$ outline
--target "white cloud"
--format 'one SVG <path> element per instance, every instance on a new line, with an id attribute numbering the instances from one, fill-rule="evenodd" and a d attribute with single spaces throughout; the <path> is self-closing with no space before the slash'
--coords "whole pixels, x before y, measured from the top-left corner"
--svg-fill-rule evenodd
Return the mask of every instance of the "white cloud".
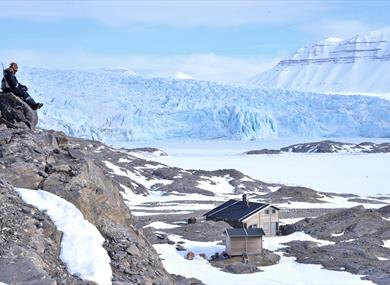
<path id="1" fill-rule="evenodd" d="M 235 57 L 212 54 L 194 54 L 175 56 L 148 56 L 138 55 L 116 56 L 88 53 L 77 51 L 71 51 L 59 53 L 38 52 L 26 50 L 10 50 L 6 51 L 0 51 L 0 58 L 7 63 L 13 61 L 17 61 L 22 69 L 24 66 L 66 69 L 73 68 L 103 68 L 122 67 L 131 70 L 140 75 L 157 76 L 166 76 L 175 77 L 178 72 L 184 73 L 194 78 L 201 80 L 208 80 L 226 83 L 234 83 L 244 81 L 270 68 L 280 60 L 280 58 L 274 58 L 258 56 L 242 57 Z"/>
<path id="2" fill-rule="evenodd" d="M 323 20 L 316 22 L 314 22 L 310 25 L 301 26 L 301 30 L 320 36 L 322 38 L 333 37 L 337 37 L 345 39 L 352 37 L 358 34 L 362 34 L 382 27 L 380 27 L 360 21 L 356 20 L 332 19 L 326 19 L 328 20 Z"/>
<path id="3" fill-rule="evenodd" d="M 247 1 L 243 0 L 229 1 L 218 0 L 208 1 L 184 0 L 180 1 L 6 1 L 1 1 L 2 11 L 0 17 L 10 18 L 43 20 L 65 18 L 87 18 L 113 25 L 120 25 L 132 23 L 163 24 L 168 24 L 178 26 L 231 26 L 249 24 L 277 24 L 295 22 L 299 22 L 304 18 L 311 18 L 330 9 L 329 4 L 325 1 Z"/>

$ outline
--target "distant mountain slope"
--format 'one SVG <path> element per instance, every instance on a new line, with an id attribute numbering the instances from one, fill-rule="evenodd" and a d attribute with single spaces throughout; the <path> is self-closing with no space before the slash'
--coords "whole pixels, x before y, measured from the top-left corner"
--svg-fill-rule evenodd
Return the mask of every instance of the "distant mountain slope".
<path id="1" fill-rule="evenodd" d="M 275 67 L 251 79 L 248 84 L 260 87 L 282 88 L 294 90 L 333 93 L 385 93 L 390 95 L 390 26 L 388 28 L 363 35 L 358 35 L 345 40 L 330 38 L 310 46 L 299 49 L 295 53 L 279 62 Z"/>
<path id="2" fill-rule="evenodd" d="M 98 139 L 108 143 L 118 144 L 133 140 L 178 139 L 251 139 L 277 137 L 326 137 L 330 136 L 359 137 L 390 137 L 390 102 L 376 98 L 357 96 L 325 96 L 318 94 L 289 91 L 256 89 L 221 85 L 206 81 L 147 78 L 130 75 L 124 70 L 104 70 L 90 71 L 68 70 L 48 70 L 35 68 L 21 71 L 19 80 L 29 86 L 31 94 L 38 100 L 46 104 L 39 113 L 40 119 L 39 127 L 61 130 L 73 136 Z"/>

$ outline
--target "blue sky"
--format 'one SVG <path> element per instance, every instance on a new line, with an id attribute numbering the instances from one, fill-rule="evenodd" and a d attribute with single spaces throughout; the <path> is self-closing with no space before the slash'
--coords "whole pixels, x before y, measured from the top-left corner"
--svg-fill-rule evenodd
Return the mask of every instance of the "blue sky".
<path id="1" fill-rule="evenodd" d="M 309 45 L 329 36 L 346 38 L 365 32 L 390 26 L 388 14 L 390 10 L 390 1 L 216 1 L 74 1 L 2 1 L 2 12 L 0 16 L 2 45 L 0 49 L 0 59 L 5 62 L 18 60 L 20 65 L 56 68 L 82 68 L 121 67 L 130 69 L 140 74 L 161 75 L 172 75 L 178 71 L 187 73 L 196 78 L 228 82 L 245 80 L 269 68 L 279 60 L 303 46 Z"/>

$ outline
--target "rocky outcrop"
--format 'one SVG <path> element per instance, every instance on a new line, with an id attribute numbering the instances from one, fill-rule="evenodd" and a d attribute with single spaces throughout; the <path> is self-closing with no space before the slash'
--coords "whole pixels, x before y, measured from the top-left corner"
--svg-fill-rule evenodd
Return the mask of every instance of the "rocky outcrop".
<path id="1" fill-rule="evenodd" d="M 297 186 L 281 186 L 279 189 L 273 192 L 263 195 L 262 198 L 269 203 L 277 204 L 282 203 L 288 203 L 293 201 L 296 202 L 319 203 L 324 203 L 324 201 L 320 199 L 324 197 L 321 193 L 309 188 Z"/>
<path id="2" fill-rule="evenodd" d="M 33 110 L 22 100 L 11 93 L 4 93 L 0 92 L 0 124 L 4 124 L 9 128 L 18 128 L 34 130 L 38 122 L 37 112 Z"/>
<path id="3" fill-rule="evenodd" d="M 325 141 L 305 143 L 292 145 L 285 147 L 278 149 L 280 150 L 269 149 L 253 150 L 245 152 L 245 154 L 252 155 L 265 154 L 269 154 L 294 153 L 390 153 L 390 143 L 384 143 L 378 144 L 370 142 L 364 142 L 357 144 L 332 141 L 328 140 L 323 140 Z"/>
<path id="4" fill-rule="evenodd" d="M 337 211 L 315 218 L 307 218 L 290 226 L 290 231 L 302 231 L 315 237 L 320 239 L 333 241 L 335 244 L 318 247 L 316 243 L 304 241 L 296 241 L 288 243 L 289 247 L 281 249 L 292 256 L 296 256 L 298 262 L 313 264 L 312 263 L 320 264 L 326 268 L 332 270 L 344 270 L 354 274 L 365 275 L 367 279 L 371 280 L 377 284 L 384 285 L 390 283 L 390 249 L 384 246 L 384 241 L 390 240 L 390 223 L 388 219 L 389 213 L 389 207 L 387 206 L 377 210 L 367 209 L 361 206 Z"/>
<path id="5" fill-rule="evenodd" d="M 89 149 L 84 146 L 82 140 L 72 141 L 72 138 L 66 138 L 63 133 L 39 130 L 33 132 L 29 130 L 17 129 L 8 129 L 2 131 L 4 139 L 0 145 L 0 175 L 9 181 L 13 186 L 34 189 L 41 189 L 55 194 L 74 204 L 83 214 L 86 219 L 96 226 L 105 239 L 104 246 L 110 256 L 113 275 L 113 280 L 122 284 L 173 284 L 173 280 L 163 268 L 158 256 L 152 246 L 140 231 L 133 226 L 133 219 L 120 194 L 119 187 L 88 155 Z"/>

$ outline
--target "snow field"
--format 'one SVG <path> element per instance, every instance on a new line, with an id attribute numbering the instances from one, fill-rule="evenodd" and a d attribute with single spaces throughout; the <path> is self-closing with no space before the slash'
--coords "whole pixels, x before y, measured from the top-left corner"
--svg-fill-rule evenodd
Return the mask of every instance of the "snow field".
<path id="1" fill-rule="evenodd" d="M 277 140 L 273 143 L 268 141 L 263 142 L 259 141 L 248 143 L 221 141 L 207 142 L 200 144 L 196 142 L 189 142 L 176 148 L 170 144 L 163 145 L 164 149 L 169 155 L 154 160 L 172 166 L 180 167 L 186 169 L 194 169 L 213 170 L 230 168 L 238 170 L 251 177 L 265 182 L 285 184 L 285 185 L 310 187 L 317 191 L 339 193 L 350 193 L 364 196 L 373 195 L 390 195 L 390 186 L 387 179 L 390 175 L 390 154 L 295 154 L 291 153 L 279 155 L 242 155 L 243 151 L 252 149 L 273 148 L 272 144 L 279 149 L 281 143 Z M 203 151 L 203 147 L 209 148 Z"/>
<path id="2" fill-rule="evenodd" d="M 106 285 L 111 284 L 112 272 L 110 264 L 111 260 L 107 252 L 103 247 L 104 239 L 96 227 L 84 219 L 83 214 L 71 203 L 51 193 L 40 190 L 33 190 L 18 188 L 16 190 L 25 202 L 36 207 L 41 211 L 46 212 L 55 224 L 58 230 L 63 232 L 63 237 L 61 243 L 61 249 L 60 258 L 66 264 L 68 271 L 84 280 L 93 281 L 100 285 Z"/>

